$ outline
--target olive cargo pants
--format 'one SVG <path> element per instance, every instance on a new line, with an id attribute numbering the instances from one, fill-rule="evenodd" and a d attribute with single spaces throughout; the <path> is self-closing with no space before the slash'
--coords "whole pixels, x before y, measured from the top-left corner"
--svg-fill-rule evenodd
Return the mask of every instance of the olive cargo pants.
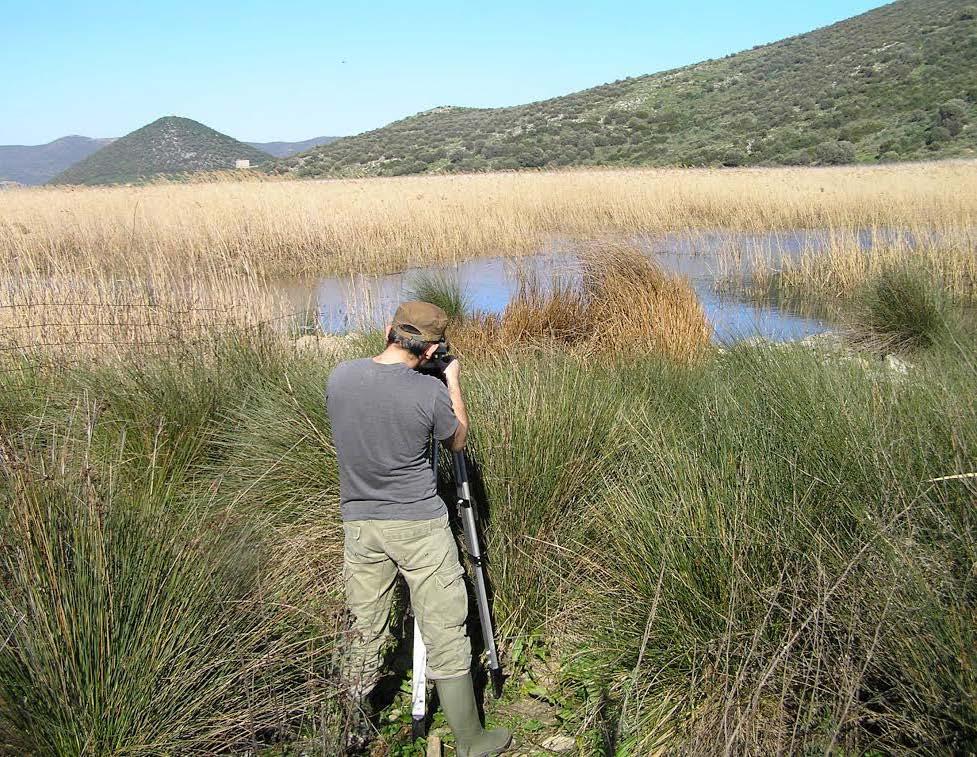
<path id="1" fill-rule="evenodd" d="M 353 616 L 352 632 L 343 671 L 347 686 L 354 697 L 364 697 L 380 678 L 380 655 L 389 627 L 394 584 L 398 571 L 404 576 L 410 591 L 411 604 L 427 650 L 427 675 L 432 680 L 452 678 L 470 673 L 471 646 L 465 627 L 468 610 L 468 597 L 455 540 L 445 515 L 438 518 L 418 521 L 388 520 L 348 521 L 344 523 L 344 576 L 348 606 Z"/>

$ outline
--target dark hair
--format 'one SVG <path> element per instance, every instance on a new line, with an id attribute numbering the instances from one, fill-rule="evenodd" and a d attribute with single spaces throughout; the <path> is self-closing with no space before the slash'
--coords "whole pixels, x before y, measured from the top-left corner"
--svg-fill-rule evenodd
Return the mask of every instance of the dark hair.
<path id="1" fill-rule="evenodd" d="M 416 357 L 420 357 L 425 351 L 438 342 L 429 342 L 416 339 L 397 333 L 392 329 L 387 338 L 387 344 L 396 344 L 409 352 Z"/>

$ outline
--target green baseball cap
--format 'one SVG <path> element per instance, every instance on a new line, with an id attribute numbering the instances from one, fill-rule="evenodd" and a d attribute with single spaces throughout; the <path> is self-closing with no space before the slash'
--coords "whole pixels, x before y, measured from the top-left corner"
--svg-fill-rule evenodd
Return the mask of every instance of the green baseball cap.
<path id="1" fill-rule="evenodd" d="M 447 314 L 439 307 L 433 304 L 421 301 L 402 302 L 395 313 L 392 324 L 394 332 L 400 336 L 424 342 L 439 342 L 445 340 L 445 332 L 449 320 Z"/>

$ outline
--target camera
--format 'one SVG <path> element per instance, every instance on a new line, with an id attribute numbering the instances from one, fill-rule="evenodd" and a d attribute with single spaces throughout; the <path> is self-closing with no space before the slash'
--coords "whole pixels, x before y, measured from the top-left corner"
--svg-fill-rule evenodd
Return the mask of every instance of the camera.
<path id="1" fill-rule="evenodd" d="M 445 368 L 456 358 L 449 353 L 447 344 L 443 339 L 438 345 L 437 349 L 430 359 L 422 363 L 417 369 L 423 373 L 440 377 L 443 375 Z"/>

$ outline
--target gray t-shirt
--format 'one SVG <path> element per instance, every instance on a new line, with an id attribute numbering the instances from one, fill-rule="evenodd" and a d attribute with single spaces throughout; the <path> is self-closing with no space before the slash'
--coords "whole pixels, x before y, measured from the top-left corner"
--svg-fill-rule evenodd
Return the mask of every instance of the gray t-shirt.
<path id="1" fill-rule="evenodd" d="M 438 378 L 417 372 L 403 364 L 382 365 L 368 358 L 340 363 L 329 377 L 326 393 L 328 413 L 339 464 L 342 520 L 419 520 L 439 517 L 447 512 L 445 505 L 437 493 L 436 478 L 427 456 L 429 434 L 441 441 L 452 437 L 458 425 L 446 387 Z"/>

